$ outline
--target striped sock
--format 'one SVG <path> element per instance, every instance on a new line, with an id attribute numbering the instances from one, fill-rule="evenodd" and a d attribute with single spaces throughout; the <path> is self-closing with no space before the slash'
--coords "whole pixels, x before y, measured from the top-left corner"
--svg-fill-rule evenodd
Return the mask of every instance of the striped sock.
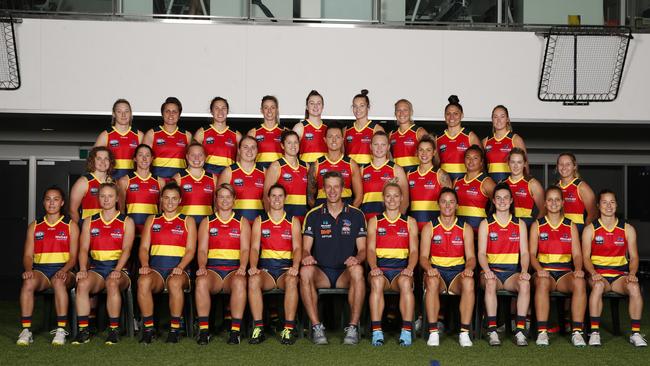
<path id="1" fill-rule="evenodd" d="M 232 319 L 232 315 L 230 309 L 230 307 L 231 306 L 227 305 L 224 316 L 224 320 L 229 321 L 233 320 Z"/>
<path id="2" fill-rule="evenodd" d="M 199 327 L 200 331 L 205 332 L 209 331 L 209 317 L 198 317 L 198 319 Z"/>
<path id="3" fill-rule="evenodd" d="M 544 333 L 548 331 L 548 322 L 546 321 L 538 321 L 538 332 L 540 333 Z"/>
<path id="4" fill-rule="evenodd" d="M 264 323 L 263 320 L 254 320 L 254 327 L 260 327 L 260 328 L 264 327 Z"/>
<path id="5" fill-rule="evenodd" d="M 241 324 L 241 319 L 232 318 L 231 321 L 231 331 L 240 332 Z"/>
<path id="6" fill-rule="evenodd" d="M 428 325 L 429 333 L 438 332 L 438 323 L 436 322 L 431 322 L 433 323 L 428 323 Z"/>
<path id="7" fill-rule="evenodd" d="M 523 331 L 525 328 L 526 321 L 526 317 L 524 314 L 523 316 L 517 315 L 516 320 L 516 327 L 517 331 Z"/>
<path id="8" fill-rule="evenodd" d="M 284 328 L 286 329 L 293 330 L 295 328 L 296 322 L 295 320 L 285 320 L 284 324 Z"/>
<path id="9" fill-rule="evenodd" d="M 636 333 L 640 332 L 641 320 L 639 319 L 631 319 L 631 329 L 632 333 Z"/>
<path id="10" fill-rule="evenodd" d="M 471 325 L 469 324 L 465 324 L 461 323 L 460 326 L 460 332 L 469 332 L 471 328 Z"/>
<path id="11" fill-rule="evenodd" d="M 32 316 L 22 316 L 21 319 L 22 328 L 25 329 L 31 328 L 32 318 Z"/>
<path id="12" fill-rule="evenodd" d="M 119 317 L 113 318 L 114 317 L 109 317 L 109 328 L 112 330 L 119 328 Z"/>
<path id="13" fill-rule="evenodd" d="M 84 330 L 88 328 L 89 324 L 89 316 L 78 316 L 78 326 L 80 330 Z"/>
<path id="14" fill-rule="evenodd" d="M 67 326 L 67 315 L 62 316 L 58 316 L 57 314 L 57 327 L 60 328 L 66 328 Z"/>
<path id="15" fill-rule="evenodd" d="M 172 332 L 178 332 L 180 329 L 181 322 L 180 317 L 176 317 L 172 316 L 171 319 L 170 323 L 170 327 Z"/>
<path id="16" fill-rule="evenodd" d="M 154 323 L 153 316 L 143 316 L 143 324 L 145 329 L 152 329 L 154 325 Z"/>
<path id="17" fill-rule="evenodd" d="M 382 326 L 381 321 L 371 321 L 371 327 L 373 332 L 376 331 L 382 331 Z"/>
<path id="18" fill-rule="evenodd" d="M 599 332 L 600 318 L 601 317 L 591 317 L 590 326 L 592 332 Z"/>
<path id="19" fill-rule="evenodd" d="M 576 321 L 572 322 L 572 331 L 575 332 L 583 332 L 583 328 L 584 326 L 583 322 L 574 322 Z"/>
<path id="20" fill-rule="evenodd" d="M 408 332 L 412 331 L 413 327 L 413 325 L 411 321 L 403 321 L 402 326 L 402 330 L 404 331 L 408 331 Z"/>
<path id="21" fill-rule="evenodd" d="M 496 331 L 497 327 L 497 317 L 495 316 L 487 316 L 487 327 L 489 332 Z"/>

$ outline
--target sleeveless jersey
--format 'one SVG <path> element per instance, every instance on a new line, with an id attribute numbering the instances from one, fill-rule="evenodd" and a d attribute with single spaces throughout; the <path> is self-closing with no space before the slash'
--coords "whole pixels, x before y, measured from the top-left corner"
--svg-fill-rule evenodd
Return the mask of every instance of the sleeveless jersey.
<path id="1" fill-rule="evenodd" d="M 519 265 L 520 238 L 519 223 L 517 218 L 511 216 L 505 227 L 498 223 L 494 215 L 487 218 L 488 227 L 487 248 L 487 256 L 489 267 L 492 271 L 509 271 L 513 272 L 518 271 Z"/>
<path id="2" fill-rule="evenodd" d="M 187 146 L 187 142 L 186 131 L 178 126 L 172 134 L 167 132 L 160 126 L 156 126 L 154 130 L 153 144 L 152 148 L 154 157 L 151 170 L 154 175 L 168 179 L 172 177 L 177 173 L 181 173 L 186 167 L 185 155 Z"/>
<path id="3" fill-rule="evenodd" d="M 307 200 L 306 196 L 307 188 L 307 179 L 308 171 L 306 163 L 299 160 L 297 168 L 292 166 L 283 158 L 279 158 L 278 162 L 280 166 L 279 177 L 277 183 L 282 185 L 285 189 L 286 193 L 285 204 L 284 208 L 288 215 L 292 217 L 297 217 L 302 224 L 307 211 Z"/>
<path id="4" fill-rule="evenodd" d="M 273 128 L 269 129 L 262 124 L 255 129 L 255 135 L 254 137 L 257 142 L 258 153 L 257 154 L 256 160 L 263 168 L 267 168 L 273 162 L 282 157 L 283 150 L 280 142 L 283 129 L 277 123 Z"/>
<path id="5" fill-rule="evenodd" d="M 178 265 L 185 254 L 188 234 L 185 220 L 186 216 L 179 213 L 169 220 L 162 214 L 157 215 L 152 222 L 151 231 L 150 252 L 149 265 L 155 269 L 167 270 L 172 269 Z"/>
<path id="6" fill-rule="evenodd" d="M 483 218 L 487 217 L 486 209 L 489 199 L 482 191 L 481 188 L 482 183 L 487 177 L 486 173 L 482 173 L 469 181 L 466 181 L 466 177 L 457 180 L 454 184 L 454 188 L 458 196 L 458 202 L 457 215 L 465 220 L 474 230 L 476 232 Z"/>
<path id="7" fill-rule="evenodd" d="M 180 176 L 180 187 L 182 191 L 181 209 L 181 213 L 187 216 L 191 216 L 195 219 L 197 226 L 206 216 L 213 214 L 213 205 L 215 189 L 215 185 L 214 178 L 211 174 L 204 171 L 202 175 L 197 179 L 192 176 L 186 169 Z"/>
<path id="8" fill-rule="evenodd" d="M 377 214 L 376 246 L 377 266 L 383 270 L 388 270 L 403 269 L 407 267 L 409 255 L 409 241 L 410 239 L 408 227 L 408 217 L 405 215 L 401 215 L 391 221 L 384 213 Z"/>
<path id="9" fill-rule="evenodd" d="M 375 167 L 372 162 L 365 166 L 361 169 L 363 189 L 363 200 L 360 208 L 364 213 L 366 220 L 379 214 L 384 211 L 383 195 L 382 193 L 384 185 L 389 181 L 395 177 L 395 162 L 387 161 L 379 167 Z"/>
<path id="10" fill-rule="evenodd" d="M 326 155 L 318 159 L 316 171 L 318 191 L 317 198 L 317 204 L 325 202 L 326 196 L 324 186 L 323 176 L 329 171 L 336 171 L 340 172 L 344 180 L 344 187 L 342 193 L 342 198 L 344 202 L 351 203 L 352 193 L 352 181 L 351 158 L 347 156 L 343 156 L 335 162 L 330 161 Z"/>
<path id="11" fill-rule="evenodd" d="M 353 124 L 351 127 L 346 128 L 344 135 L 345 140 L 344 143 L 345 153 L 358 164 L 363 165 L 370 163 L 372 159 L 372 155 L 370 147 L 372 138 L 374 134 L 374 130 L 376 123 L 372 121 L 368 121 L 365 126 L 358 130 Z"/>
<path id="12" fill-rule="evenodd" d="M 204 127 L 203 145 L 206 156 L 206 160 L 204 165 L 204 169 L 211 174 L 220 174 L 224 168 L 231 165 L 235 162 L 237 154 L 237 134 L 227 126 L 223 131 L 219 131 L 212 125 Z"/>
<path id="13" fill-rule="evenodd" d="M 303 128 L 303 135 L 300 141 L 300 160 L 310 163 L 315 161 L 326 154 L 328 150 L 325 141 L 327 126 L 321 122 L 321 126 L 317 128 L 308 120 L 301 121 Z"/>
<path id="14" fill-rule="evenodd" d="M 99 188 L 102 183 L 97 179 L 93 173 L 91 173 L 84 175 L 88 181 L 88 186 L 85 194 L 82 199 L 81 206 L 81 218 L 82 220 L 92 216 L 100 212 L 101 208 L 99 200 Z"/>
<path id="15" fill-rule="evenodd" d="M 464 221 L 460 218 L 456 218 L 453 224 L 449 227 L 445 227 L 438 216 L 432 222 L 432 228 L 430 248 L 430 262 L 433 267 L 446 270 L 461 271 L 464 269 L 465 261 L 464 231 Z"/>
<path id="16" fill-rule="evenodd" d="M 107 134 L 107 143 L 106 147 L 110 150 L 115 160 L 115 165 L 113 173 L 113 178 L 117 180 L 123 176 L 128 174 L 134 167 L 133 157 L 136 149 L 140 142 L 137 131 L 132 127 L 123 134 L 116 130 L 114 126 L 106 130 Z"/>
<path id="17" fill-rule="evenodd" d="M 137 234 L 141 234 L 145 222 L 148 216 L 157 214 L 158 210 L 160 193 L 160 187 L 156 177 L 150 174 L 145 178 L 140 177 L 135 171 L 128 174 L 128 184 L 126 192 L 126 211 L 128 216 L 132 218 L 135 224 Z"/>
<path id="18" fill-rule="evenodd" d="M 89 252 L 91 260 L 90 263 L 90 269 L 97 268 L 114 268 L 122 254 L 122 249 L 125 232 L 125 225 L 126 215 L 122 214 L 117 215 L 109 221 L 105 221 L 101 214 L 101 212 L 92 216 L 90 224 L 90 245 Z"/>
<path id="19" fill-rule="evenodd" d="M 567 217 L 577 225 L 584 225 L 586 219 L 587 213 L 585 206 L 579 193 L 579 185 L 583 182 L 578 178 L 574 178 L 570 183 L 565 186 L 561 181 L 558 184 L 562 191 L 564 202 L 563 208 L 565 217 Z"/>
<path id="20" fill-rule="evenodd" d="M 262 197 L 263 197 L 264 173 L 261 167 L 257 164 L 250 172 L 246 172 L 237 162 L 231 166 L 232 173 L 230 183 L 233 187 L 236 193 L 236 197 L 233 208 L 235 212 L 252 222 L 256 217 L 260 215 L 263 210 Z"/>
<path id="21" fill-rule="evenodd" d="M 438 179 L 438 172 L 431 168 L 424 173 L 420 173 L 419 168 L 414 171 L 407 174 L 407 179 L 409 186 L 410 208 L 410 216 L 416 219 L 419 231 L 430 221 L 433 221 L 439 214 L 440 210 L 438 200 L 442 187 Z"/>
<path id="22" fill-rule="evenodd" d="M 54 273 L 63 267 L 69 259 L 70 243 L 70 217 L 62 216 L 53 224 L 49 224 L 44 217 L 36 222 L 34 228 L 34 243 L 33 264 L 42 267 L 46 267 Z"/>
<path id="23" fill-rule="evenodd" d="M 617 220 L 615 227 L 611 230 L 607 230 L 599 219 L 593 223 L 594 231 L 591 243 L 591 260 L 597 273 L 601 274 L 604 277 L 616 277 L 624 275 L 629 271 L 628 264 L 628 260 L 626 256 L 628 244 L 625 231 L 625 222 L 622 220 Z"/>
<path id="24" fill-rule="evenodd" d="M 293 257 L 292 230 L 292 226 L 291 217 L 285 213 L 280 222 L 275 222 L 269 217 L 267 213 L 263 213 L 260 218 L 261 222 L 260 252 L 259 259 L 259 264 L 260 268 L 287 268 L 291 266 Z"/>
<path id="25" fill-rule="evenodd" d="M 565 217 L 555 228 L 545 217 L 537 220 L 538 226 L 538 249 L 537 258 L 542 268 L 548 271 L 571 271 L 573 266 L 572 263 L 572 244 L 571 221 Z"/>
<path id="26" fill-rule="evenodd" d="M 514 133 L 511 131 L 500 139 L 498 139 L 493 135 L 486 140 L 485 149 L 485 156 L 487 163 L 488 173 L 496 182 L 500 182 L 508 176 L 510 172 L 508 161 L 508 157 L 510 152 L 514 146 L 513 139 Z"/>
<path id="27" fill-rule="evenodd" d="M 515 208 L 515 216 L 523 220 L 528 226 L 532 223 L 535 216 L 537 216 L 537 208 L 530 189 L 530 180 L 528 180 L 523 177 L 516 181 L 515 183 L 510 176 L 505 181 L 510 188 L 513 197 L 513 201 Z"/>
<path id="28" fill-rule="evenodd" d="M 208 230 L 209 234 L 207 262 L 207 268 L 219 271 L 230 271 L 239 268 L 240 264 L 240 258 L 241 216 L 233 212 L 233 213 L 227 220 L 223 220 L 215 214 L 209 216 Z"/>
<path id="29" fill-rule="evenodd" d="M 446 171 L 452 179 L 457 179 L 463 176 L 466 172 L 466 168 L 464 164 L 464 156 L 465 152 L 470 146 L 469 130 L 462 128 L 460 132 L 455 136 L 450 136 L 447 130 L 441 135 L 436 138 L 436 142 L 437 150 L 441 165 L 440 168 Z"/>
<path id="30" fill-rule="evenodd" d="M 404 168 L 406 172 L 410 172 L 416 170 L 419 163 L 419 160 L 417 156 L 417 146 L 418 142 L 417 135 L 417 131 L 418 127 L 413 123 L 406 131 L 402 132 L 398 129 L 390 133 L 389 138 L 391 149 L 391 153 L 395 163 Z"/>

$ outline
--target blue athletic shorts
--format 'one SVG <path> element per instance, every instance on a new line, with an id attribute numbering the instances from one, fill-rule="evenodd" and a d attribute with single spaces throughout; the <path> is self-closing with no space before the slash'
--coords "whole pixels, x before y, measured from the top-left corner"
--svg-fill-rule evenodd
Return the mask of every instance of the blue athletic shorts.
<path id="1" fill-rule="evenodd" d="M 38 264 L 33 264 L 32 268 L 34 271 L 38 271 L 42 273 L 49 279 L 50 279 L 63 267 L 62 265 L 58 265 Z"/>
<path id="2" fill-rule="evenodd" d="M 277 282 L 280 276 L 287 272 L 288 268 L 282 267 L 265 267 L 267 268 L 262 268 L 260 269 L 264 271 L 271 275 L 276 282 Z"/>
<path id="3" fill-rule="evenodd" d="M 325 274 L 329 280 L 330 284 L 330 288 L 334 288 L 336 287 L 336 283 L 338 279 L 343 273 L 345 270 L 345 268 L 331 268 L 322 266 L 318 266 Z"/>
<path id="4" fill-rule="evenodd" d="M 223 280 L 231 273 L 237 270 L 236 269 L 228 269 L 228 270 L 213 268 L 208 268 L 206 269 L 214 272 L 218 275 L 219 275 L 222 280 Z"/>

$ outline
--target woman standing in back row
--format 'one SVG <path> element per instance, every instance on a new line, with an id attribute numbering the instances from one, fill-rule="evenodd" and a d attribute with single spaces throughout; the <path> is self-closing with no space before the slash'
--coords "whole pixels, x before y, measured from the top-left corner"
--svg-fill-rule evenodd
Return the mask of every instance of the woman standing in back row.
<path id="1" fill-rule="evenodd" d="M 218 177 L 225 167 L 232 165 L 237 159 L 237 148 L 242 136 L 240 132 L 230 129 L 227 123 L 227 117 L 229 110 L 229 105 L 227 100 L 221 97 L 214 97 L 210 104 L 210 112 L 212 115 L 212 123 L 207 126 L 199 128 L 194 135 L 194 139 L 198 142 L 203 144 L 207 156 L 204 166 L 205 171 Z"/>
<path id="2" fill-rule="evenodd" d="M 452 180 L 462 178 L 467 170 L 464 164 L 465 152 L 470 146 L 475 145 L 481 146 L 480 140 L 476 134 L 461 126 L 463 115 L 463 108 L 456 95 L 451 95 L 448 99 L 449 103 L 445 108 L 445 121 L 447 125 L 447 129 L 440 135 L 436 138 L 438 157 L 440 161 L 440 168 L 447 172 L 450 176 Z"/>
<path id="3" fill-rule="evenodd" d="M 416 126 L 412 119 L 413 109 L 411 102 L 405 99 L 400 99 L 395 104 L 395 115 L 398 129 L 390 133 L 389 139 L 392 155 L 395 163 L 399 165 L 408 173 L 416 170 L 419 163 L 417 153 L 418 147 L 418 143 L 427 132 L 424 128 Z"/>
<path id="4" fill-rule="evenodd" d="M 368 113 L 370 108 L 370 104 L 368 96 L 368 90 L 364 89 L 358 94 L 354 96 L 352 108 L 355 117 L 355 121 L 351 127 L 346 128 L 344 135 L 344 144 L 345 154 L 353 160 L 360 166 L 368 164 L 372 159 L 372 154 L 370 146 L 372 138 L 375 132 L 384 130 L 380 125 L 368 119 Z"/>
<path id="5" fill-rule="evenodd" d="M 483 139 L 482 144 L 485 152 L 487 163 L 488 173 L 493 180 L 498 183 L 507 178 L 510 171 L 508 163 L 509 152 L 515 147 L 520 149 L 525 153 L 526 149 L 522 138 L 513 132 L 510 121 L 508 109 L 502 105 L 497 105 L 492 112 L 492 135 Z"/>
<path id="6" fill-rule="evenodd" d="M 579 178 L 577 159 L 573 153 L 565 152 L 558 156 L 556 169 L 560 177 L 558 185 L 561 188 L 564 200 L 564 213 L 566 217 L 576 224 L 579 233 L 582 233 L 584 226 L 593 222 L 598 215 L 594 193 L 591 187 L 585 182 Z"/>
<path id="7" fill-rule="evenodd" d="M 299 151 L 301 160 L 307 163 L 312 163 L 327 153 L 327 146 L 325 142 L 325 138 L 327 127 L 321 119 L 324 104 L 324 100 L 321 94 L 317 90 L 312 90 L 308 95 L 306 100 L 305 119 L 294 126 L 293 129 L 298 135 L 300 142 Z"/>

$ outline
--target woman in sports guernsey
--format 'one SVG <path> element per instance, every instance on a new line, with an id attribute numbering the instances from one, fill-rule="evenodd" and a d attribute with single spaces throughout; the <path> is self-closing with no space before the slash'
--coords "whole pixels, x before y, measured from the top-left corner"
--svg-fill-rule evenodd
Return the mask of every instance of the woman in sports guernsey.
<path id="1" fill-rule="evenodd" d="M 445 108 L 445 114 L 444 116 L 447 127 L 443 133 L 437 137 L 436 141 L 437 147 L 437 157 L 440 162 L 440 168 L 446 171 L 452 179 L 457 179 L 462 177 L 466 171 L 464 163 L 465 152 L 470 146 L 474 145 L 481 146 L 481 142 L 477 135 L 466 128 L 462 127 L 463 107 L 459 102 L 459 98 L 455 95 L 451 95 L 448 99 L 449 102 Z"/>
<path id="2" fill-rule="evenodd" d="M 480 223 L 487 215 L 487 207 L 494 191 L 495 183 L 483 170 L 483 163 L 484 161 L 483 152 L 478 145 L 471 145 L 465 152 L 465 161 L 466 173 L 454 182 L 454 188 L 458 196 L 458 204 L 457 215 L 470 225 L 474 230 L 476 235 Z"/>
<path id="3" fill-rule="evenodd" d="M 562 190 L 564 201 L 564 215 L 577 225 L 580 234 L 585 226 L 593 222 L 598 217 L 598 209 L 596 205 L 595 195 L 591 187 L 579 177 L 577 160 L 574 154 L 569 152 L 564 152 L 558 156 L 556 169 L 560 177 L 558 185 Z"/>
<path id="4" fill-rule="evenodd" d="M 86 170 L 88 173 L 78 178 L 72 187 L 70 193 L 70 199 L 69 216 L 74 222 L 81 223 L 81 221 L 101 211 L 99 199 L 99 188 L 101 184 L 113 181 L 111 176 L 115 163 L 114 157 L 108 148 L 104 146 L 97 146 L 90 151 L 86 160 Z"/>
<path id="5" fill-rule="evenodd" d="M 213 213 L 214 198 L 214 194 L 216 187 L 216 177 L 203 169 L 205 161 L 205 151 L 203 145 L 195 141 L 188 146 L 186 158 L 188 168 L 181 173 L 177 173 L 173 178 L 182 191 L 182 198 L 181 213 L 185 215 L 193 217 L 198 226 L 203 219 Z"/>
<path id="6" fill-rule="evenodd" d="M 413 121 L 413 107 L 410 101 L 403 99 L 399 99 L 395 104 L 395 115 L 398 128 L 389 134 L 389 140 L 391 148 L 391 153 L 395 163 L 402 167 L 406 173 L 411 172 L 418 168 L 419 161 L 417 155 L 418 143 L 423 136 L 427 134 L 425 129 L 416 125 Z"/>
<path id="7" fill-rule="evenodd" d="M 518 147 L 513 147 L 508 155 L 508 164 L 510 172 L 509 176 L 503 181 L 509 186 L 513 195 L 515 210 L 515 216 L 524 221 L 528 228 L 537 219 L 543 217 L 545 212 L 544 199 L 544 190 L 540 182 L 535 178 L 528 174 L 528 162 L 526 152 Z"/>
<path id="8" fill-rule="evenodd" d="M 521 149 L 525 154 L 526 150 L 523 139 L 517 134 L 513 132 L 510 121 L 508 109 L 502 105 L 497 105 L 492 112 L 492 135 L 483 139 L 482 143 L 485 153 L 488 173 L 493 180 L 498 183 L 502 181 L 508 177 L 510 171 L 508 161 L 510 151 L 515 147 Z"/>
<path id="9" fill-rule="evenodd" d="M 372 158 L 372 154 L 370 146 L 372 137 L 376 131 L 385 131 L 379 124 L 368 119 L 368 115 L 370 108 L 370 103 L 368 95 L 368 90 L 364 89 L 359 93 L 353 97 L 352 108 L 355 120 L 352 126 L 347 128 L 344 133 L 345 144 L 344 142 L 345 154 L 361 166 L 370 163 Z"/>
<path id="10" fill-rule="evenodd" d="M 281 127 L 279 121 L 279 104 L 277 98 L 271 95 L 267 95 L 262 98 L 260 110 L 263 116 L 263 121 L 261 125 L 248 131 L 247 135 L 253 137 L 257 142 L 257 150 L 256 162 L 264 169 L 268 168 L 271 163 L 282 157 L 281 136 L 284 127 Z"/>
<path id="11" fill-rule="evenodd" d="M 311 90 L 306 99 L 305 115 L 305 119 L 294 125 L 293 129 L 298 135 L 300 142 L 299 153 L 300 151 L 300 160 L 308 163 L 312 163 L 327 153 L 327 146 L 325 142 L 325 138 L 327 127 L 324 123 L 321 118 L 324 106 L 324 98 L 317 90 Z"/>
<path id="12" fill-rule="evenodd" d="M 111 128 L 105 130 L 101 132 L 96 141 L 94 146 L 105 146 L 110 150 L 115 159 L 115 168 L 112 175 L 113 179 L 118 180 L 122 177 L 130 173 L 134 168 L 132 157 L 133 157 L 136 147 L 143 141 L 144 135 L 141 131 L 133 128 L 132 123 L 133 116 L 130 103 L 125 99 L 119 99 L 114 102 L 112 110 L 112 119 Z"/>

